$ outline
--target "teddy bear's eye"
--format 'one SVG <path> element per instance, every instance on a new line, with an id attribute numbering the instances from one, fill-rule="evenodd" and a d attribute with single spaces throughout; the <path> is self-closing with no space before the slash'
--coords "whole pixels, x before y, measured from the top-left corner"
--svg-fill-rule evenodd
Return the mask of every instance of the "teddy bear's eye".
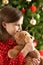
<path id="1" fill-rule="evenodd" d="M 30 38 L 32 39 L 32 35 Z"/>

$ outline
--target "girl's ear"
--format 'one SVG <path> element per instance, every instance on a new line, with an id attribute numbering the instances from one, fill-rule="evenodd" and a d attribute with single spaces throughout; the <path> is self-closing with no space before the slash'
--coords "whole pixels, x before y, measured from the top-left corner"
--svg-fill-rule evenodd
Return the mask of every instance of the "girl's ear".
<path id="1" fill-rule="evenodd" d="M 6 27 L 6 22 L 2 22 L 2 25 L 5 29 Z"/>

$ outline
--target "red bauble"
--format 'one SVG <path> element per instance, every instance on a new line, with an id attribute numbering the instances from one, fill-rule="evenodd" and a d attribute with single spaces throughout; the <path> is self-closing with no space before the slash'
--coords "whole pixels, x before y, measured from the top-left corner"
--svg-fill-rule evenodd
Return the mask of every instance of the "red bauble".
<path id="1" fill-rule="evenodd" d="M 36 6 L 31 6 L 30 9 L 32 12 L 36 12 Z"/>
<path id="2" fill-rule="evenodd" d="M 40 50 L 39 52 L 42 57 L 43 55 L 43 50 Z"/>
<path id="3" fill-rule="evenodd" d="M 37 46 L 38 42 L 39 41 L 35 40 L 33 42 L 35 48 Z"/>
<path id="4" fill-rule="evenodd" d="M 25 13 L 26 9 L 24 8 L 22 8 L 21 11 L 23 13 Z"/>

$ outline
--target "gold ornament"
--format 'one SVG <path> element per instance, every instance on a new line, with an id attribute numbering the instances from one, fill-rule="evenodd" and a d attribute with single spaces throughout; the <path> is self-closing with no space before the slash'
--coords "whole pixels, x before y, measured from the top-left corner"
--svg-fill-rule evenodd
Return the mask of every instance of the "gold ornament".
<path id="1" fill-rule="evenodd" d="M 2 4 L 5 5 L 9 3 L 9 0 L 2 0 Z"/>
<path id="2" fill-rule="evenodd" d="M 36 25 L 36 21 L 33 16 L 31 20 L 30 21 L 31 26 L 32 25 Z"/>
<path id="3" fill-rule="evenodd" d="M 26 0 L 27 2 L 31 2 L 31 0 Z"/>

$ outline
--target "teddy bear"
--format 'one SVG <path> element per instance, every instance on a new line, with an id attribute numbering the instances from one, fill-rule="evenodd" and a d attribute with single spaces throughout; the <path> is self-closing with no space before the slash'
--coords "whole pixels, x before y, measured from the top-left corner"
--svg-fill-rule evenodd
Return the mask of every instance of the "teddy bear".
<path id="1" fill-rule="evenodd" d="M 20 31 L 22 32 L 17 32 L 14 36 L 14 38 L 17 44 L 14 48 L 9 50 L 8 52 L 8 56 L 11 58 L 15 58 L 18 54 L 24 47 L 26 43 L 30 43 L 28 42 L 32 40 L 33 42 L 33 37 L 26 31 Z M 25 61 L 24 65 L 41 65 L 42 62 L 42 65 L 43 65 L 43 60 L 40 56 L 40 54 L 38 50 L 34 47 L 34 51 L 29 52 L 27 56 L 26 57 L 26 63 Z"/>

